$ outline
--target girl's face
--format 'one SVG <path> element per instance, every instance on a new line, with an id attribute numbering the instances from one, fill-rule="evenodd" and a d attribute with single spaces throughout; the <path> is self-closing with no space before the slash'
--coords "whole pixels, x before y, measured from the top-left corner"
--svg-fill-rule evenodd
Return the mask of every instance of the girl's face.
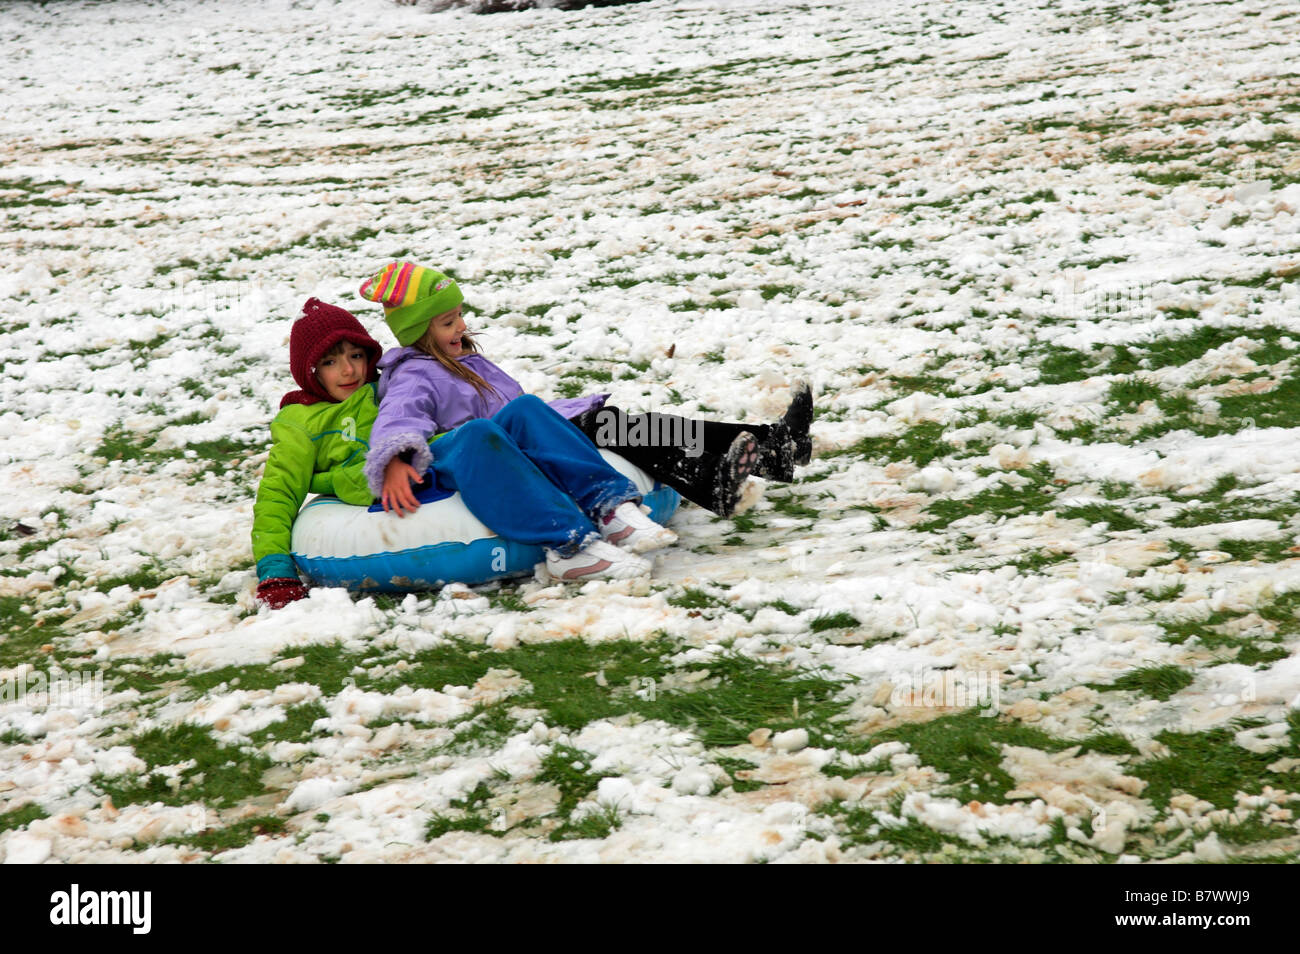
<path id="1" fill-rule="evenodd" d="M 466 324 L 462 319 L 462 306 L 453 309 L 436 316 L 432 319 L 430 327 L 437 347 L 441 353 L 448 357 L 455 358 L 464 354 L 461 337 L 466 328 Z"/>
<path id="2" fill-rule="evenodd" d="M 368 368 L 368 356 L 365 350 L 359 346 L 347 343 L 343 349 L 328 355 L 320 360 L 315 367 L 318 381 L 334 401 L 343 402 L 348 398 L 365 382 Z"/>

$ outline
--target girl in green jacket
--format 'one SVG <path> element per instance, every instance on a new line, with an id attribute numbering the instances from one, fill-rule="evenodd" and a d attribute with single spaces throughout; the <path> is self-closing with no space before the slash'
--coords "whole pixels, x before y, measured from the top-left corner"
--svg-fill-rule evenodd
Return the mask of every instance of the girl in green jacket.
<path id="1" fill-rule="evenodd" d="M 307 595 L 290 553 L 292 525 L 305 498 L 312 493 L 332 494 L 348 504 L 369 506 L 373 500 L 363 472 L 370 431 L 378 412 L 373 383 L 382 349 L 351 313 L 313 298 L 304 305 L 303 316 L 293 324 L 290 339 L 290 370 L 300 389 L 286 394 L 271 425 L 272 446 L 255 501 L 252 546 L 258 574 L 257 598 L 275 609 Z"/>

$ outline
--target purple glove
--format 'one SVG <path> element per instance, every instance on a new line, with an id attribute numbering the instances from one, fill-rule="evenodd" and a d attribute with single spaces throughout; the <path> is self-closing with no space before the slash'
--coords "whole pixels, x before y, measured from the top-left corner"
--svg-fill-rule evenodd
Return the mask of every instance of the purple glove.
<path id="1" fill-rule="evenodd" d="M 271 578 L 259 582 L 256 592 L 256 596 L 259 601 L 268 605 L 273 609 L 281 609 L 289 603 L 307 597 L 307 591 L 299 579 L 293 578 Z"/>

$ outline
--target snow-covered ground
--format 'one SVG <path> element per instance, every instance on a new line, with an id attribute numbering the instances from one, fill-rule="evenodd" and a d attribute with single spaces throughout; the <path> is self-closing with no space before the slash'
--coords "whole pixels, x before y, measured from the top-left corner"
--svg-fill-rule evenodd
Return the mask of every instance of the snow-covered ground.
<path id="1" fill-rule="evenodd" d="M 1293 377 L 1300 357 L 1300 15 L 1286 3 L 672 2 L 478 16 L 370 1 L 158 2 L 0 6 L 0 243 L 0 612 L 0 856 L 9 861 L 569 860 L 1216 859 L 1294 852 L 1300 740 L 1296 533 L 1300 469 Z M 621 406 L 763 422 L 782 412 L 796 377 L 816 389 L 815 461 L 733 521 L 686 507 L 650 581 L 565 587 L 541 581 L 376 600 L 325 589 L 277 613 L 255 607 L 248 529 L 271 416 L 288 388 L 288 327 L 307 296 L 349 306 L 385 344 L 393 339 L 356 287 L 381 264 L 404 257 L 454 271 L 488 354 L 544 398 L 607 389 Z M 75 697 L 40 696 L 72 671 L 105 674 Z"/>

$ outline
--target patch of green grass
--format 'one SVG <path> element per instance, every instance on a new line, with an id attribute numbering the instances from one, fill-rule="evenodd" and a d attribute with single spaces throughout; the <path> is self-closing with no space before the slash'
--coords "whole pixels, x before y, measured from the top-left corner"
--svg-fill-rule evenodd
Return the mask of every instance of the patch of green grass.
<path id="1" fill-rule="evenodd" d="M 1260 343 L 1249 351 L 1253 360 L 1259 363 L 1271 364 L 1291 354 L 1279 344 L 1279 339 L 1287 334 L 1285 330 L 1276 326 L 1267 325 L 1260 327 L 1229 326 L 1225 327 L 1202 327 L 1186 335 L 1157 339 L 1147 344 L 1141 345 L 1150 369 L 1184 365 L 1201 357 L 1208 352 L 1243 336 L 1256 340 Z M 1194 312 L 1190 317 L 1197 317 Z"/>
<path id="2" fill-rule="evenodd" d="M 1106 396 L 1107 404 L 1114 405 L 1119 412 L 1128 413 L 1136 411 L 1139 405 L 1149 400 L 1153 401 L 1160 396 L 1162 392 L 1158 385 L 1135 377 L 1130 377 L 1113 381 Z"/>
<path id="3" fill-rule="evenodd" d="M 811 632 L 821 632 L 833 629 L 850 628 L 860 625 L 860 621 L 850 613 L 844 612 L 819 616 L 810 621 L 809 626 Z"/>
<path id="4" fill-rule="evenodd" d="M 1187 160 L 1195 157 L 1199 151 L 1194 148 L 1181 150 L 1141 149 L 1134 149 L 1124 146 L 1103 149 L 1102 154 L 1105 160 L 1111 162 L 1142 163 L 1155 163 L 1160 165 Z"/>
<path id="5" fill-rule="evenodd" d="M 95 583 L 95 588 L 102 593 L 106 593 L 117 587 L 125 585 L 133 590 L 150 590 L 155 589 L 174 575 L 168 573 L 156 560 L 150 567 L 137 570 L 132 573 L 99 580 Z"/>
<path id="6" fill-rule="evenodd" d="M 1038 422 L 1040 415 L 1038 411 L 1031 409 L 1025 409 L 1020 411 L 1008 413 L 993 419 L 996 424 L 1004 428 L 1014 430 L 1025 430 L 1033 428 Z"/>
<path id="7" fill-rule="evenodd" d="M 1111 255 L 1091 258 L 1067 261 L 1062 263 L 1063 267 L 1070 268 L 1080 268 L 1088 270 L 1096 269 L 1111 264 L 1120 264 L 1128 261 L 1128 257 L 1121 255 Z M 1085 241 L 1090 240 L 1087 233 L 1085 233 Z"/>
<path id="8" fill-rule="evenodd" d="M 602 777 L 614 777 L 614 773 L 595 774 L 591 770 L 592 758 L 591 754 L 568 745 L 556 744 L 542 762 L 541 770 L 536 777 L 536 782 L 553 784 L 562 794 L 555 813 L 564 818 L 563 823 L 549 834 L 550 841 L 607 836 L 611 827 L 607 818 L 603 825 L 582 824 L 582 820 L 573 820 L 571 816 L 577 805 L 595 791 Z"/>
<path id="9" fill-rule="evenodd" d="M 304 664 L 291 669 L 273 670 L 269 665 L 233 666 L 185 676 L 185 682 L 195 692 L 201 694 L 213 690 L 224 683 L 243 690 L 272 689 L 284 683 L 307 682 L 317 686 L 327 696 L 337 694 L 348 679 L 359 686 L 366 682 L 366 677 L 352 675 L 352 670 L 366 659 L 364 655 L 345 652 L 339 644 L 315 644 L 292 650 L 278 658 L 304 657 Z"/>
<path id="10" fill-rule="evenodd" d="M 100 445 L 92 452 L 92 456 L 105 458 L 109 460 L 139 460 L 145 458 L 145 446 L 144 441 L 148 439 L 128 431 L 119 424 L 111 427 L 106 431 Z"/>
<path id="11" fill-rule="evenodd" d="M 960 837 L 940 832 L 921 823 L 915 819 L 908 819 L 906 825 L 898 827 L 880 825 L 876 838 L 891 845 L 906 857 L 915 856 L 924 857 L 941 853 L 946 846 L 960 847 L 964 853 L 970 852 L 971 845 Z"/>
<path id="12" fill-rule="evenodd" d="M 40 539 L 24 541 L 19 547 L 17 551 L 17 555 L 20 561 L 24 560 L 31 555 L 47 548 L 57 541 L 55 537 L 49 539 Z"/>
<path id="13" fill-rule="evenodd" d="M 1149 592 L 1149 597 L 1152 602 L 1167 602 L 1175 600 L 1182 596 L 1186 590 L 1186 585 L 1183 581 L 1179 581 L 1171 585 L 1152 588 Z"/>
<path id="14" fill-rule="evenodd" d="M 1090 376 L 1090 367 L 1092 363 L 1084 352 L 1073 349 L 1052 346 L 1038 349 L 1043 356 L 1038 363 L 1040 382 L 1044 384 L 1062 384 L 1082 380 Z"/>
<path id="15" fill-rule="evenodd" d="M 905 394 L 920 392 L 932 394 L 945 394 L 952 383 L 949 379 L 936 375 L 923 373 L 916 375 L 894 375 L 890 377 L 889 383 L 895 390 Z"/>
<path id="16" fill-rule="evenodd" d="M 169 838 L 163 844 L 188 845 L 214 854 L 244 846 L 260 835 L 283 835 L 286 827 L 285 819 L 269 815 L 263 815 L 246 819 L 224 827 L 206 829 L 191 835 Z"/>
<path id="17" fill-rule="evenodd" d="M 165 684 L 179 681 L 183 657 L 160 653 L 144 659 L 125 657 L 114 660 L 112 665 L 105 673 L 105 681 L 113 686 L 114 690 L 134 689 L 142 694 L 147 694 L 158 690 Z"/>
<path id="18" fill-rule="evenodd" d="M 1231 555 L 1235 561 L 1244 562 L 1278 563 L 1288 559 L 1294 559 L 1297 555 L 1290 552 L 1294 541 L 1288 538 L 1278 540 L 1224 539 L 1219 541 L 1218 549 Z"/>
<path id="19" fill-rule="evenodd" d="M 1145 524 L 1129 515 L 1126 511 L 1113 504 L 1089 504 L 1081 506 L 1060 509 L 1056 512 L 1061 519 L 1082 519 L 1089 524 L 1106 523 L 1110 531 L 1122 531 L 1143 529 Z"/>
<path id="20" fill-rule="evenodd" d="M 527 612 L 531 608 L 520 596 L 517 588 L 503 587 L 501 589 L 487 593 L 490 605 L 494 608 L 511 612 Z"/>
<path id="21" fill-rule="evenodd" d="M 820 515 L 820 511 L 803 503 L 807 498 L 791 493 L 768 497 L 775 512 L 799 519 L 817 519 Z"/>
<path id="22" fill-rule="evenodd" d="M 759 768 L 756 764 L 745 759 L 730 757 L 717 757 L 714 762 L 732 778 L 732 789 L 738 793 L 743 793 L 757 790 L 763 787 L 765 783 L 746 779 L 740 779 L 736 777 L 737 773 L 743 771 L 748 772 Z"/>
<path id="23" fill-rule="evenodd" d="M 1117 732 L 1095 734 L 1083 740 L 1080 749 L 1079 756 L 1092 752 L 1105 755 L 1122 756 L 1141 754 L 1126 737 Z"/>
<path id="24" fill-rule="evenodd" d="M 613 374 L 610 370 L 595 368 L 579 368 L 567 373 L 565 377 L 571 377 L 580 378 L 605 383 L 613 380 Z"/>
<path id="25" fill-rule="evenodd" d="M 765 301 L 769 301 L 778 296 L 783 295 L 792 299 L 798 297 L 799 289 L 797 286 L 791 285 L 764 284 L 759 286 L 759 291 L 762 297 Z M 794 196 L 790 198 L 796 198 L 799 196 Z"/>
<path id="26" fill-rule="evenodd" d="M 1193 169 L 1184 169 L 1161 172 L 1137 171 L 1137 176 L 1155 185 L 1176 185 L 1186 182 L 1198 181 L 1201 177 L 1201 173 Z"/>
<path id="27" fill-rule="evenodd" d="M 159 802 L 170 806 L 198 802 L 227 807 L 264 793 L 261 776 L 273 763 L 261 754 L 219 744 L 206 727 L 182 724 L 171 728 L 147 730 L 129 740 L 137 756 L 149 766 L 146 772 L 135 775 L 106 776 L 96 773 L 92 782 L 119 807 L 134 803 Z M 178 785 L 170 785 L 166 776 L 156 772 L 157 768 L 191 761 L 195 763 L 177 773 Z"/>
<path id="28" fill-rule="evenodd" d="M 754 729 L 765 726 L 779 732 L 790 727 L 829 726 L 829 720 L 845 708 L 847 703 L 834 698 L 842 685 L 839 681 L 811 671 L 785 666 L 771 665 L 736 654 L 726 654 L 685 667 L 690 671 L 707 671 L 712 687 L 655 692 L 652 699 L 635 698 L 635 710 L 647 718 L 655 718 L 693 729 L 707 747 L 723 747 L 743 744 Z"/>
<path id="29" fill-rule="evenodd" d="M 488 655 L 494 667 L 515 670 L 531 685 L 528 691 L 514 698 L 515 704 L 544 710 L 548 724 L 578 729 L 595 720 L 635 711 L 643 705 L 634 692 L 663 678 L 673 667 L 663 657 L 674 651 L 675 645 L 664 639 L 647 642 L 620 640 L 593 645 L 578 640 L 568 640 L 539 644 Z M 599 685 L 596 675 L 604 673 L 605 686 Z"/>
<path id="30" fill-rule="evenodd" d="M 1236 807 L 1236 793 L 1258 794 L 1265 784 L 1291 790 L 1294 786 L 1267 768 L 1285 752 L 1253 753 L 1236 744 L 1234 728 L 1220 728 L 1208 732 L 1194 733 L 1160 732 L 1155 739 L 1170 750 L 1165 756 L 1131 764 L 1126 772 L 1148 782 L 1142 796 L 1162 811 L 1168 807 L 1169 800 L 1176 792 L 1185 792 L 1222 808 Z M 1290 751 L 1294 754 L 1296 747 L 1296 730 L 1300 725 L 1300 719 L 1293 713 Z"/>
<path id="31" fill-rule="evenodd" d="M 49 818 L 48 814 L 37 804 L 32 801 L 22 806 L 0 814 L 0 832 L 24 828 L 32 822 L 40 819 Z"/>
<path id="32" fill-rule="evenodd" d="M 519 727 L 515 719 L 510 716 L 506 706 L 495 705 L 478 708 L 469 716 L 454 726 L 455 740 L 441 747 L 439 751 L 469 754 L 490 752 L 499 748 L 505 740 L 519 731 Z"/>
<path id="33" fill-rule="evenodd" d="M 330 105 L 352 111 L 361 112 L 381 103 L 392 104 L 404 102 L 414 99 L 425 99 L 435 92 L 409 83 L 385 89 L 357 89 L 337 92 L 327 98 Z"/>
<path id="34" fill-rule="evenodd" d="M 227 474 L 239 472 L 230 469 L 232 459 L 239 460 L 258 451 L 258 445 L 243 443 L 227 436 L 213 440 L 188 442 L 185 446 L 163 449 L 156 447 L 156 437 L 127 431 L 119 422 L 107 429 L 99 446 L 91 452 L 92 456 L 127 462 L 141 462 L 156 466 L 179 460 L 187 461 L 194 470 L 186 480 L 191 483 L 200 482 L 208 472 Z M 193 452 L 193 456 L 187 456 L 187 452 Z"/>
<path id="35" fill-rule="evenodd" d="M 1103 480 L 1100 485 L 1100 492 L 1103 497 L 1110 500 L 1122 500 L 1133 496 L 1136 492 L 1134 487 L 1121 481 L 1109 480 Z"/>
<path id="36" fill-rule="evenodd" d="M 491 819 L 476 813 L 470 813 L 454 817 L 436 813 L 425 826 L 425 840 L 432 841 L 450 832 L 458 831 L 493 835 L 499 838 L 504 832 L 495 831 L 491 826 Z"/>
<path id="37" fill-rule="evenodd" d="M 1002 565 L 1014 567 L 1020 574 L 1029 574 L 1038 573 L 1050 566 L 1073 559 L 1073 554 L 1060 551 L 1046 550 L 1034 550 L 1023 554 L 1016 559 Z"/>
<path id="38" fill-rule="evenodd" d="M 186 378 L 179 383 L 179 387 L 189 395 L 202 399 L 206 399 L 211 397 L 212 393 L 205 383 L 195 378 Z"/>
<path id="39" fill-rule="evenodd" d="M 934 460 L 952 453 L 954 448 L 943 439 L 944 426 L 936 422 L 926 422 L 908 429 L 901 436 L 891 437 L 864 438 L 849 448 L 838 453 L 859 456 L 870 461 L 897 461 L 910 460 L 919 467 L 925 467 Z M 835 456 L 830 453 L 821 456 Z"/>
<path id="40" fill-rule="evenodd" d="M 1137 691 L 1163 702 L 1192 683 L 1195 678 L 1184 669 L 1175 665 L 1165 665 L 1152 667 L 1143 667 L 1127 673 L 1110 684 L 1088 684 L 1090 688 L 1100 691 Z"/>
<path id="41" fill-rule="evenodd" d="M 1162 640 L 1173 645 L 1181 645 L 1191 638 L 1197 638 L 1210 647 L 1220 645 L 1224 642 L 1232 642 L 1232 638 L 1222 636 L 1214 632 L 1214 628 L 1241 615 L 1223 610 L 1211 614 L 1206 620 L 1174 621 L 1160 621 L 1165 633 Z"/>
<path id="42" fill-rule="evenodd" d="M 569 91 L 571 95 L 583 96 L 611 92 L 625 92 L 650 90 L 666 84 L 680 81 L 684 78 L 680 69 L 669 69 L 659 72 L 634 74 L 624 77 L 611 77 L 572 87 Z"/>
<path id="43" fill-rule="evenodd" d="M 687 587 L 680 595 L 667 598 L 667 602 L 671 605 L 688 609 L 703 609 L 713 607 L 730 605 L 725 602 L 699 589 Z"/>
<path id="44" fill-rule="evenodd" d="M 622 824 L 622 814 L 616 806 L 604 806 L 596 811 L 589 811 L 579 819 L 569 821 L 565 829 L 561 829 L 551 835 L 552 840 L 571 838 L 594 839 L 605 839 Z"/>
<path id="45" fill-rule="evenodd" d="M 1041 512 L 1050 508 L 1056 489 L 1051 483 L 1054 474 L 1046 463 L 1041 462 L 1018 472 L 1029 479 L 1029 483 L 1019 488 L 1003 481 L 968 498 L 936 500 L 926 508 L 932 519 L 916 526 L 917 531 L 930 531 L 944 529 L 957 520 L 976 514 L 986 514 L 1010 517 L 1026 513 Z"/>
<path id="46" fill-rule="evenodd" d="M 46 671 L 52 662 L 57 662 L 69 670 L 82 668 L 82 664 L 91 662 L 89 655 L 76 655 L 76 651 L 85 654 L 85 649 L 74 651 L 61 649 L 57 638 L 65 635 L 62 629 L 47 619 L 36 619 L 33 611 L 24 611 L 23 606 L 31 606 L 30 602 L 18 597 L 0 597 L 0 668 L 10 668 L 26 663 Z M 61 587 L 69 580 L 79 578 L 74 574 L 66 573 L 58 579 Z M 110 623 L 99 626 L 103 631 L 110 631 L 117 627 Z M 46 646 L 55 647 L 50 651 L 43 651 Z"/>
<path id="47" fill-rule="evenodd" d="M 11 668 L 26 662 L 34 663 L 42 658 L 37 649 L 53 634 L 44 631 L 44 626 L 38 626 L 31 609 L 31 604 L 20 597 L 0 597 L 0 619 L 3 623 L 3 629 L 0 633 L 0 667 Z"/>
<path id="48" fill-rule="evenodd" d="M 888 250 L 896 248 L 902 251 L 911 251 L 915 245 L 914 240 L 910 238 L 897 239 L 893 238 L 878 238 L 872 236 L 862 238 L 859 244 L 864 247 L 879 248 Z"/>
<path id="49" fill-rule="evenodd" d="M 781 611 L 787 615 L 796 616 L 803 611 L 799 608 L 794 606 L 783 600 L 776 600 L 763 605 L 770 606 Z"/>
<path id="50" fill-rule="evenodd" d="M 1293 837 L 1296 830 L 1290 825 L 1265 822 L 1259 815 L 1253 815 L 1246 821 L 1235 824 L 1218 824 L 1212 827 L 1222 841 L 1235 845 L 1245 845 Z"/>
<path id="51" fill-rule="evenodd" d="M 1014 780 L 1001 768 L 1003 744 L 1055 752 L 1071 747 L 1072 743 L 1049 736 L 1041 731 L 1016 722 L 982 716 L 978 711 L 972 710 L 919 723 L 910 723 L 873 734 L 859 745 L 864 751 L 885 741 L 902 741 L 926 764 L 949 776 L 945 793 L 962 801 L 1005 802 L 1005 793 L 1015 787 Z"/>
<path id="52" fill-rule="evenodd" d="M 1191 397 L 1185 394 L 1163 394 L 1156 398 L 1156 404 L 1162 416 L 1157 421 L 1143 426 L 1134 434 L 1134 439 L 1138 441 L 1146 440 L 1179 430 L 1187 430 L 1207 436 L 1206 415 Z"/>
<path id="53" fill-rule="evenodd" d="M 1168 520 L 1168 526 L 1179 528 L 1189 528 L 1244 519 L 1258 518 L 1284 520 L 1294 511 L 1296 504 L 1300 502 L 1300 495 L 1285 501 L 1265 505 L 1257 498 L 1240 495 L 1230 498 L 1231 494 L 1239 488 L 1239 480 L 1235 474 L 1227 474 L 1218 478 L 1212 487 L 1199 493 L 1194 499 L 1173 497 L 1176 502 L 1192 504 Z"/>
<path id="54" fill-rule="evenodd" d="M 250 739 L 257 745 L 278 741 L 301 742 L 309 740 L 313 736 L 312 727 L 317 720 L 328 718 L 328 712 L 320 702 L 312 702 L 290 707 L 286 710 L 284 719 L 273 723 L 251 735 Z"/>
<path id="55" fill-rule="evenodd" d="M 471 648 L 468 644 L 457 643 L 423 650 L 404 660 L 407 664 L 401 671 L 372 680 L 367 679 L 366 686 L 371 691 L 391 693 L 404 687 L 433 689 L 439 692 L 449 686 L 472 686 L 495 665 L 496 655 Z M 510 668 L 498 664 L 495 668 Z"/>
<path id="56" fill-rule="evenodd" d="M 1253 643 L 1240 648 L 1235 660 L 1239 664 L 1253 667 L 1268 664 L 1286 659 L 1292 655 L 1291 651 L 1281 645 L 1263 646 Z"/>
<path id="57" fill-rule="evenodd" d="M 1256 428 L 1276 427 L 1289 428 L 1300 426 L 1300 375 L 1287 374 L 1278 386 L 1267 392 L 1226 397 L 1220 400 L 1220 415 L 1224 420 L 1240 424 L 1249 418 Z"/>
<path id="58" fill-rule="evenodd" d="M 128 346 L 138 357 L 145 357 L 160 349 L 172 339 L 168 335 L 160 334 L 144 341 L 132 341 L 128 342 Z"/>
<path id="59" fill-rule="evenodd" d="M 1222 280 L 1223 284 L 1240 287 L 1261 288 L 1276 282 L 1278 278 L 1272 271 L 1265 271 L 1249 277 L 1229 277 Z"/>
<path id="60" fill-rule="evenodd" d="M 846 847 L 873 843 L 881 839 L 875 830 L 884 828 L 878 821 L 875 810 L 863 806 L 859 803 L 847 803 L 837 800 L 829 803 L 818 809 L 818 813 L 833 819 L 842 842 Z"/>
<path id="61" fill-rule="evenodd" d="M 1300 622 L 1297 618 L 1297 613 L 1300 613 L 1300 590 L 1291 590 L 1258 607 L 1254 610 L 1263 618 L 1278 624 L 1279 632 L 1288 633 L 1300 632 Z"/>
<path id="62" fill-rule="evenodd" d="M 1279 339 L 1286 335 L 1285 329 L 1270 325 L 1254 327 L 1236 325 L 1224 327 L 1201 327 L 1186 334 L 1172 334 L 1146 342 L 1138 341 L 1110 346 L 1096 346 L 1089 351 L 1050 345 L 1038 346 L 1040 380 L 1045 384 L 1068 383 L 1096 375 L 1130 375 L 1140 370 L 1153 370 L 1184 365 L 1202 357 L 1208 352 L 1243 336 L 1252 338 L 1259 344 L 1250 351 L 1252 359 L 1262 364 L 1272 364 L 1294 354 L 1294 350 L 1281 345 Z M 1126 405 L 1135 405 L 1141 400 L 1158 398 L 1151 385 L 1134 390 L 1131 382 L 1112 393 L 1111 400 Z M 1165 312 L 1165 317 L 1176 320 L 1198 318 L 1197 312 L 1186 309 L 1172 309 Z"/>

